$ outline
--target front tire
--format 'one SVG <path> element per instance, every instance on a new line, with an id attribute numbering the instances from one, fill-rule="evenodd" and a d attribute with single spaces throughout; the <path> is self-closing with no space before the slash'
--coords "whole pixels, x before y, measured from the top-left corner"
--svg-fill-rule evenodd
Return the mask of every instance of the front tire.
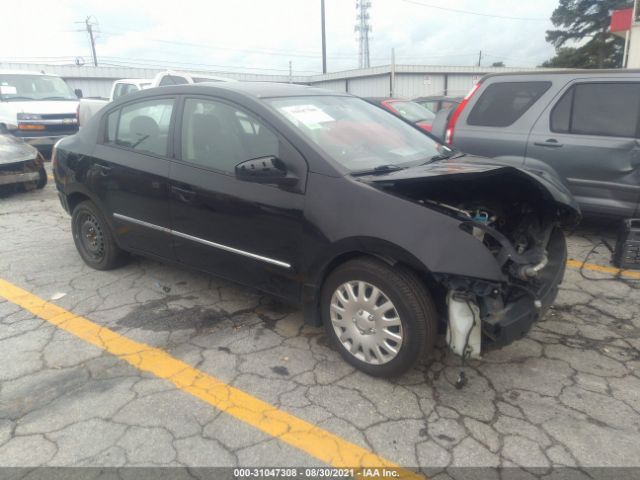
<path id="1" fill-rule="evenodd" d="M 401 375 L 433 349 L 437 330 L 437 313 L 429 292 L 416 274 L 402 265 L 391 266 L 379 260 L 371 258 L 359 258 L 345 263 L 331 273 L 324 284 L 321 297 L 321 310 L 326 331 L 332 343 L 348 363 L 371 376 L 388 377 Z"/>
<path id="2" fill-rule="evenodd" d="M 88 200 L 80 203 L 74 208 L 72 215 L 72 231 L 75 244 L 78 251 L 84 262 L 91 267 L 98 270 L 108 270 L 116 268 L 124 264 L 127 258 L 126 253 L 117 246 L 110 228 L 104 217 L 95 204 Z"/>
<path id="3" fill-rule="evenodd" d="M 37 189 L 41 189 L 45 187 L 47 183 L 48 179 L 46 170 L 45 170 L 44 166 L 40 165 L 38 171 L 39 177 L 36 183 L 36 187 Z"/>

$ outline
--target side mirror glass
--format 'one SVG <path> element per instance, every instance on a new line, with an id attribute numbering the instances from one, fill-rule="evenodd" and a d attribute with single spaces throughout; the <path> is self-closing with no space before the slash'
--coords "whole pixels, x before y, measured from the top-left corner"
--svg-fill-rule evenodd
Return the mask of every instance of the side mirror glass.
<path id="1" fill-rule="evenodd" d="M 286 166 L 281 160 L 274 156 L 267 156 L 240 162 L 235 168 L 235 174 L 238 179 L 255 183 L 272 184 L 290 186 L 295 185 L 298 180 L 295 176 L 287 172 Z"/>
<path id="2" fill-rule="evenodd" d="M 78 99 L 82 99 L 83 98 L 83 94 L 82 89 L 75 89 L 74 92 L 76 96 Z"/>

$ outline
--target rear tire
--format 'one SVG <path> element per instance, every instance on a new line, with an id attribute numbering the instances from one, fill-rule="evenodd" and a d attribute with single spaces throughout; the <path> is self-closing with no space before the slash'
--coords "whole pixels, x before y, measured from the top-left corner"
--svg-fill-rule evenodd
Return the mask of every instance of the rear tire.
<path id="1" fill-rule="evenodd" d="M 401 265 L 392 266 L 373 258 L 358 258 L 341 265 L 329 275 L 324 284 L 321 297 L 321 312 L 327 334 L 332 343 L 346 361 L 360 370 L 372 376 L 391 377 L 400 375 L 409 369 L 421 358 L 431 352 L 437 335 L 437 314 L 432 298 L 421 279 L 411 270 Z"/>
<path id="2" fill-rule="evenodd" d="M 117 246 L 110 228 L 103 215 L 93 202 L 87 200 L 80 203 L 74 208 L 72 215 L 72 231 L 75 244 L 78 251 L 84 262 L 91 267 L 98 270 L 108 270 L 116 268 L 124 264 L 127 259 L 127 254 Z"/>

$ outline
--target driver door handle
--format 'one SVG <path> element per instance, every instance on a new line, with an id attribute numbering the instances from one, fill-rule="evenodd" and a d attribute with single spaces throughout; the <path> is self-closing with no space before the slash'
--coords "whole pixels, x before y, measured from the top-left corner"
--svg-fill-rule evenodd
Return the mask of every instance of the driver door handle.
<path id="1" fill-rule="evenodd" d="M 563 144 L 559 143 L 556 139 L 552 138 L 546 139 L 548 140 L 538 142 L 534 142 L 534 145 L 544 147 L 554 148 L 558 148 L 563 146 Z"/>

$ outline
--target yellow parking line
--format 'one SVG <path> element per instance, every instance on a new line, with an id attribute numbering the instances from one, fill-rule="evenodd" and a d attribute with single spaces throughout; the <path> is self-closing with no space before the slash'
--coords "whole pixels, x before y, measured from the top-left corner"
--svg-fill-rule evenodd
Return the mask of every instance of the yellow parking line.
<path id="1" fill-rule="evenodd" d="M 640 271 L 624 270 L 619 269 L 614 267 L 603 266 L 595 264 L 589 263 L 585 263 L 577 260 L 569 259 L 567 262 L 567 266 L 578 269 L 582 268 L 586 270 L 597 271 L 597 272 L 606 273 L 616 276 L 618 275 L 636 279 L 640 279 Z"/>
<path id="2" fill-rule="evenodd" d="M 44 300 L 0 278 L 0 296 L 69 333 L 124 360 L 136 368 L 172 382 L 177 388 L 194 396 L 216 408 L 334 467 L 358 469 L 357 476 L 367 476 L 361 468 L 389 469 L 397 472 L 399 478 L 424 478 L 414 472 L 403 468 L 375 454 L 323 429 L 281 410 L 276 407 L 227 384 L 173 357 L 164 351 L 133 340 Z M 383 476 L 378 469 L 378 476 Z"/>

